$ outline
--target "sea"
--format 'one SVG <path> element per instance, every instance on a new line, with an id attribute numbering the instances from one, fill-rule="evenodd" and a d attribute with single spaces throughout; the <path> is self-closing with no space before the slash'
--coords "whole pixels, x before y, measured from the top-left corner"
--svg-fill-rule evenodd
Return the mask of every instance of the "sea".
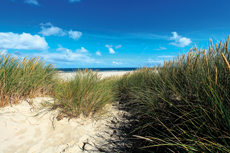
<path id="1" fill-rule="evenodd" d="M 138 69 L 136 68 L 88 68 L 90 70 L 91 69 L 93 71 L 97 71 L 101 72 L 106 71 L 132 71 Z M 58 71 L 67 72 L 75 72 L 79 70 L 83 70 L 87 68 L 56 68 Z"/>

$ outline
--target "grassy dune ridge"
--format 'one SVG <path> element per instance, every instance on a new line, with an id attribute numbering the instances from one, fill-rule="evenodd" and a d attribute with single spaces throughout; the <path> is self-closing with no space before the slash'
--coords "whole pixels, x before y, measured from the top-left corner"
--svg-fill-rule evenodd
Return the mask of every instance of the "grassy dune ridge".
<path id="1" fill-rule="evenodd" d="M 230 104 L 229 93 L 230 85 L 229 81 L 230 71 L 229 39 L 225 42 L 214 45 L 210 39 L 208 49 L 200 50 L 196 47 L 192 48 L 187 55 L 180 55 L 172 61 L 165 62 L 162 67 L 142 68 L 130 74 L 126 74 L 122 77 L 114 77 L 103 79 L 96 73 L 86 70 L 77 72 L 78 74 L 72 81 L 66 81 L 59 79 L 55 76 L 57 72 L 52 65 L 47 65 L 38 58 L 29 59 L 25 58 L 21 61 L 9 55 L 0 55 L 0 106 L 4 106 L 10 104 L 17 104 L 18 100 L 39 96 L 50 95 L 56 99 L 55 107 L 61 107 L 63 113 L 70 117 L 76 117 L 81 114 L 89 116 L 100 112 L 106 104 L 118 101 L 126 107 L 139 121 L 130 134 L 130 138 L 135 138 L 136 145 L 132 148 L 136 151 L 165 152 L 230 152 Z M 158 69 L 158 73 L 154 72 Z"/>
<path id="2" fill-rule="evenodd" d="M 33 58 L 29 59 L 26 57 L 22 60 L 16 59 L 16 58 L 9 55 L 0 54 L 0 106 L 4 106 L 10 104 L 12 107 L 12 104 L 17 104 L 19 100 L 22 100 L 28 98 L 33 98 L 37 96 L 52 95 L 52 90 L 55 83 L 55 79 L 53 79 L 56 72 L 55 70 L 51 64 L 45 65 L 45 62 L 43 61 L 38 57 Z"/>
<path id="3" fill-rule="evenodd" d="M 163 152 L 230 152 L 230 119 L 229 104 L 230 106 L 229 93 L 230 86 L 229 79 L 230 74 L 229 59 L 229 38 L 224 44 L 221 43 L 214 45 L 210 39 L 209 49 L 200 50 L 196 47 L 190 50 L 189 54 L 180 56 L 172 61 L 165 62 L 163 67 L 156 67 L 147 69 L 143 68 L 129 76 L 125 76 L 118 81 L 118 92 L 117 94 L 120 98 L 120 102 L 127 105 L 134 115 L 138 117 L 140 121 L 139 124 L 132 133 L 135 139 L 139 139 L 135 148 L 141 148 L 141 150 Z M 158 74 L 153 73 L 152 69 L 159 69 Z"/>

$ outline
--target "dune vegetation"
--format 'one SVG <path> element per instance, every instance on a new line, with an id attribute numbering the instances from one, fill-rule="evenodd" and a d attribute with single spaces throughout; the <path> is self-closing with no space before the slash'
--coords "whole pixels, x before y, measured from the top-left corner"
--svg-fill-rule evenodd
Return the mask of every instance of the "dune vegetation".
<path id="1" fill-rule="evenodd" d="M 37 96 L 50 96 L 56 99 L 55 107 L 61 107 L 63 113 L 70 117 L 76 117 L 81 114 L 89 116 L 100 112 L 106 104 L 118 101 L 139 121 L 130 132 L 127 138 L 134 139 L 135 144 L 133 148 L 133 152 L 143 151 L 150 152 L 230 152 L 230 101 L 229 97 L 230 83 L 230 72 L 229 37 L 226 42 L 213 45 L 212 39 L 209 42 L 209 48 L 202 50 L 196 47 L 192 48 L 187 55 L 180 55 L 172 61 L 165 61 L 163 66 L 147 68 L 145 67 L 138 69 L 134 72 L 119 78 L 114 77 L 103 79 L 96 73 L 87 70 L 79 71 L 75 78 L 69 81 L 64 81 L 54 76 L 58 73 L 52 64 L 46 64 L 41 59 L 37 58 L 19 60 L 9 55 L 1 54 L 0 59 L 0 106 L 17 104 L 19 100 L 23 100 L 27 98 L 33 98 Z"/>
<path id="2" fill-rule="evenodd" d="M 59 99 L 57 104 L 55 104 L 61 106 L 62 110 L 63 114 L 64 113 L 71 118 L 76 117 L 82 114 L 87 117 L 90 116 L 94 115 L 96 113 L 100 113 L 102 109 L 105 105 L 113 102 L 115 97 L 115 92 L 114 94 L 113 89 L 115 85 L 116 79 L 109 78 L 107 79 L 101 79 L 101 75 L 100 77 L 97 72 L 88 71 L 88 69 L 82 70 L 84 71 L 79 70 L 77 75 L 72 80 L 68 81 L 61 80 L 55 85 L 54 90 L 55 99 Z"/>
<path id="3" fill-rule="evenodd" d="M 28 98 L 33 98 L 37 96 L 53 95 L 52 94 L 52 90 L 54 86 L 55 82 L 54 76 L 57 71 L 54 69 L 52 64 L 47 64 L 38 57 L 33 58 L 29 59 L 26 57 L 22 60 L 16 58 L 9 55 L 0 54 L 0 107 L 5 106 L 10 104 L 12 106 L 13 104 L 17 104 L 20 100 L 24 100 Z"/>
<path id="4" fill-rule="evenodd" d="M 230 152 L 230 101 L 229 96 L 230 84 L 229 47 L 228 49 L 229 39 L 225 43 L 213 44 L 211 39 L 208 48 L 201 51 L 196 47 L 190 50 L 188 54 L 179 56 L 172 61 L 165 62 L 163 67 L 143 68 L 130 75 L 122 77 L 118 82 L 117 96 L 120 97 L 120 103 L 125 104 L 139 120 L 139 123 L 130 135 L 137 140 L 135 148 L 143 151 L 164 152 Z M 152 70 L 158 70 L 157 74 Z"/>

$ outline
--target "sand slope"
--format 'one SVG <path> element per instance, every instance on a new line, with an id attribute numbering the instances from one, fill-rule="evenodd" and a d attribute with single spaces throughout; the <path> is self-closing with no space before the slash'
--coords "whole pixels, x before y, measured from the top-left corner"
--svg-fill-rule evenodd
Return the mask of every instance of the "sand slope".
<path id="1" fill-rule="evenodd" d="M 57 121 L 56 117 L 58 113 L 58 110 L 55 110 L 39 109 L 41 102 L 53 102 L 53 98 L 35 98 L 33 101 L 33 106 L 26 101 L 24 101 L 16 106 L 12 107 L 8 106 L 0 109 L 0 153 L 41 153 L 51 153 L 70 152 L 74 153 L 79 152 L 84 152 L 83 148 L 88 152 L 99 152 L 104 150 L 111 151 L 115 147 L 113 143 L 108 141 L 121 142 L 121 138 L 114 135 L 115 132 L 117 136 L 119 132 L 109 127 L 115 126 L 111 122 L 111 120 L 119 120 L 119 113 L 123 113 L 121 112 L 111 105 L 106 105 L 107 114 L 99 120 L 91 119 L 82 117 L 75 119 L 71 119 L 69 122 L 67 118 L 62 119 L 64 120 Z M 34 116 L 39 113 L 40 115 Z"/>

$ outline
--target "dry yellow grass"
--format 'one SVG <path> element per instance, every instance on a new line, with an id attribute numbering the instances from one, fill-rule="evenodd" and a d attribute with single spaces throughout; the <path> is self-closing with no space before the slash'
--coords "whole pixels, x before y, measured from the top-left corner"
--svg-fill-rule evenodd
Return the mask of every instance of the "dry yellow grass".
<path id="1" fill-rule="evenodd" d="M 215 81 L 216 87 L 218 84 L 217 85 L 218 74 L 217 67 L 215 65 Z"/>
<path id="2" fill-rule="evenodd" d="M 223 53 L 221 54 L 224 61 L 224 62 L 229 74 L 230 74 L 230 66 L 224 54 Z"/>

